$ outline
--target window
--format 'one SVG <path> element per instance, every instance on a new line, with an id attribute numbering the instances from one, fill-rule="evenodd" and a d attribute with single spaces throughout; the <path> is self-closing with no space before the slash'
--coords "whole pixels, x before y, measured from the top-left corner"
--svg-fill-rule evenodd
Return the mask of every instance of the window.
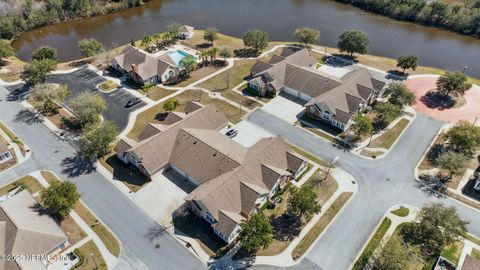
<path id="1" fill-rule="evenodd" d="M 206 220 L 211 223 L 212 223 L 216 220 L 208 213 L 206 213 L 205 216 Z"/>
<path id="2" fill-rule="evenodd" d="M 10 157 L 12 157 L 10 152 L 6 152 L 2 154 L 0 154 L 0 162 L 4 162 L 10 159 L 12 158 Z"/>

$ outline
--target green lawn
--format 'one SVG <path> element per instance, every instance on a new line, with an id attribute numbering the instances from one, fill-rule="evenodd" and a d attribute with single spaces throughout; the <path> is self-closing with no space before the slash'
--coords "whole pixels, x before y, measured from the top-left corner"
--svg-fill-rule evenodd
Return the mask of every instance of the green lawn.
<path id="1" fill-rule="evenodd" d="M 464 244 L 462 241 L 458 241 L 444 248 L 445 249 L 441 252 L 441 256 L 452 262 L 456 264 L 458 264 L 462 250 L 463 250 Z"/>
<path id="2" fill-rule="evenodd" d="M 480 245 L 480 238 L 477 237 L 467 233 L 465 236 L 465 240 L 466 239 L 478 245 Z"/>
<path id="3" fill-rule="evenodd" d="M 41 191 L 44 187 L 39 183 L 37 179 L 31 176 L 28 175 L 23 177 L 0 188 L 0 196 L 7 194 L 10 191 L 20 186 L 23 188 L 27 189 L 31 194 Z"/>
<path id="4" fill-rule="evenodd" d="M 479 260 L 480 260 L 480 250 L 478 249 L 476 249 L 474 248 L 471 253 L 471 256 Z"/>
<path id="5" fill-rule="evenodd" d="M 162 88 L 157 86 L 154 86 L 148 89 L 148 97 L 153 100 L 155 100 L 155 101 L 170 95 L 171 95 L 178 91 L 176 90 L 171 90 Z"/>
<path id="6" fill-rule="evenodd" d="M 404 217 L 408 216 L 409 212 L 409 209 L 407 208 L 401 207 L 395 210 L 391 211 L 391 213 L 400 217 Z"/>
<path id="7" fill-rule="evenodd" d="M 8 128 L 1 120 L 0 123 L 0 129 L 2 129 L 13 142 L 18 145 L 24 156 L 25 154 L 25 147 L 22 141 L 17 137 L 15 133 Z"/>
<path id="8" fill-rule="evenodd" d="M 384 236 L 386 232 L 391 225 L 391 221 L 389 218 L 385 218 L 382 222 L 379 227 L 370 240 L 357 261 L 355 263 L 352 269 L 355 270 L 362 270 L 375 250 L 379 245 L 381 240 Z"/>
<path id="9" fill-rule="evenodd" d="M 49 184 L 52 184 L 56 182 L 60 181 L 60 180 L 56 175 L 49 171 L 41 171 L 41 174 Z"/>
<path id="10" fill-rule="evenodd" d="M 82 270 L 107 270 L 107 266 L 103 257 L 100 252 L 98 248 L 92 240 L 90 240 L 79 248 L 75 249 L 74 251 L 80 259 L 80 262 L 71 269 Z"/>
<path id="11" fill-rule="evenodd" d="M 120 85 L 112 81 L 108 80 L 99 85 L 99 89 L 105 92 L 110 92 L 116 89 Z"/>
<path id="12" fill-rule="evenodd" d="M 204 82 L 199 85 L 199 87 L 205 88 L 212 91 L 219 91 L 224 90 L 231 89 L 243 82 L 250 73 L 251 69 L 257 60 L 255 59 L 249 59 L 247 60 L 237 60 L 234 62 L 234 66 L 230 69 L 215 76 Z M 227 76 L 229 76 L 229 83 L 227 86 Z"/>
<path id="13" fill-rule="evenodd" d="M 426 170 L 433 169 L 435 166 L 428 158 L 427 156 L 424 156 L 419 166 L 419 170 Z M 445 143 L 446 141 L 446 139 L 444 133 L 442 133 L 438 135 L 432 145 L 432 146 L 437 145 L 441 145 Z M 427 150 L 430 151 L 431 147 Z"/>
<path id="14" fill-rule="evenodd" d="M 406 128 L 410 121 L 406 119 L 402 119 L 390 129 L 380 136 L 372 141 L 369 147 L 376 148 L 382 148 L 389 149 L 405 129 Z"/>
<path id="15" fill-rule="evenodd" d="M 292 258 L 297 259 L 301 257 L 315 241 L 337 214 L 352 195 L 354 193 L 348 192 L 343 192 L 335 201 L 326 211 L 320 219 L 305 236 L 300 242 L 294 249 L 292 253 Z"/>
<path id="16" fill-rule="evenodd" d="M 98 236 L 102 241 L 106 247 L 114 256 L 118 257 L 120 254 L 120 245 L 118 241 L 114 235 L 106 228 L 104 224 L 99 221 L 80 201 L 75 207 L 74 210 L 90 227 Z"/>

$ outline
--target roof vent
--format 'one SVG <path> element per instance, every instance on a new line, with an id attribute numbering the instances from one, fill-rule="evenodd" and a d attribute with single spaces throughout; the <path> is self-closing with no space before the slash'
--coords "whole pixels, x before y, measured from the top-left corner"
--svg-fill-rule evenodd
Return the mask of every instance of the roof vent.
<path id="1" fill-rule="evenodd" d="M 216 151 L 213 155 L 215 158 L 217 156 L 217 152 Z"/>

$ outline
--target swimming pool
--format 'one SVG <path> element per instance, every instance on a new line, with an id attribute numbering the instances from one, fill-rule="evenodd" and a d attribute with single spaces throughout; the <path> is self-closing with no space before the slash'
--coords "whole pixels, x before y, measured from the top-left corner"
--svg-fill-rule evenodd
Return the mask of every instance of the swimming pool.
<path id="1" fill-rule="evenodd" d="M 178 66 L 181 60 L 185 57 L 190 56 L 191 55 L 187 53 L 180 50 L 175 50 L 177 51 L 168 52 L 168 54 L 170 57 L 175 63 Z"/>

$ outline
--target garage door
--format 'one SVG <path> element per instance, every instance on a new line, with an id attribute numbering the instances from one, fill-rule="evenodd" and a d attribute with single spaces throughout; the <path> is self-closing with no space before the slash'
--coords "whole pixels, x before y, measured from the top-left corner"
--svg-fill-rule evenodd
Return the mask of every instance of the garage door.
<path id="1" fill-rule="evenodd" d="M 310 96 L 303 93 L 300 93 L 300 99 L 301 99 L 305 101 L 308 101 L 312 98 Z"/>
<path id="2" fill-rule="evenodd" d="M 295 97 L 299 97 L 298 94 L 299 96 L 299 92 L 290 88 L 286 87 L 284 87 L 284 91 L 285 93 Z"/>

